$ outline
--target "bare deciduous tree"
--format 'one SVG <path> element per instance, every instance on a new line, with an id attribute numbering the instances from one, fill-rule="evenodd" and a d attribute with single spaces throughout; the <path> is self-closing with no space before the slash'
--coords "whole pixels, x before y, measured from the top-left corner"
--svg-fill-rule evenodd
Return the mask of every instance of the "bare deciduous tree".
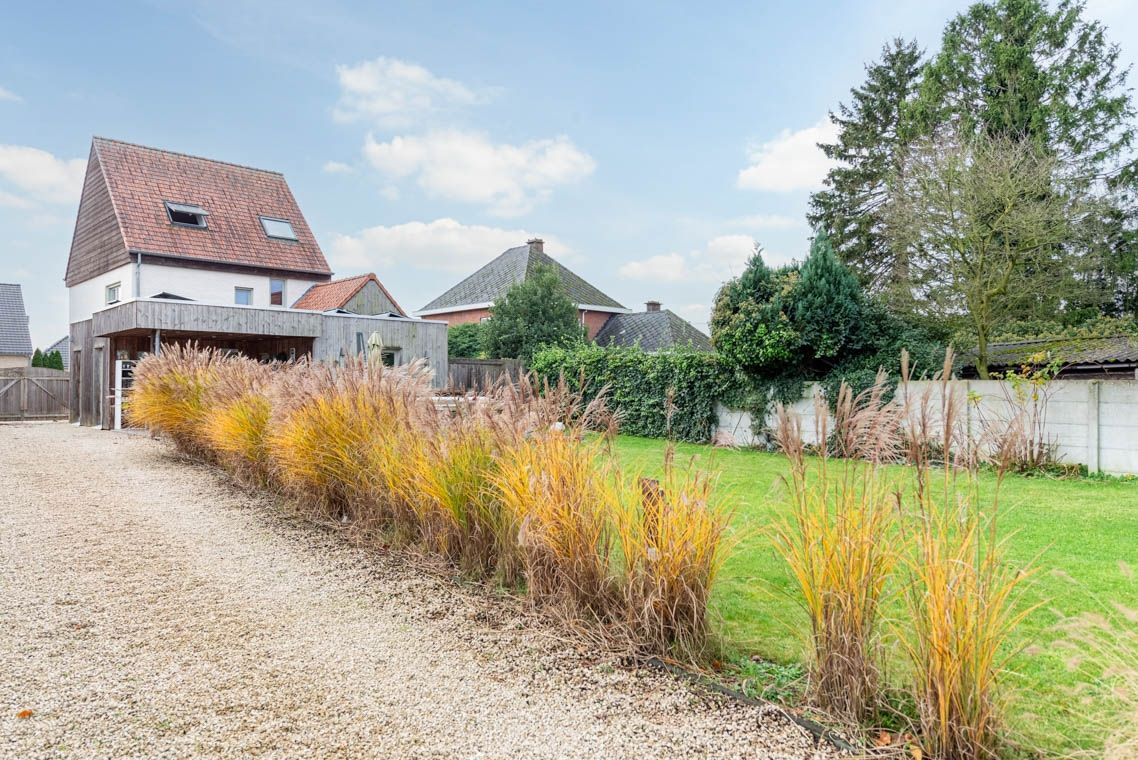
<path id="1" fill-rule="evenodd" d="M 1070 270 L 1065 243 L 1077 228 L 1086 208 L 1077 183 L 1065 176 L 1055 160 L 1027 141 L 982 137 L 962 141 L 942 136 L 913 145 L 893 179 L 893 202 L 888 210 L 887 228 L 894 245 L 908 250 L 918 297 L 933 315 L 967 320 L 977 338 L 976 368 L 983 379 L 988 377 L 989 339 L 995 326 L 1012 313 L 1025 295 L 1041 292 L 1033 289 L 1057 287 L 1056 272 Z"/>

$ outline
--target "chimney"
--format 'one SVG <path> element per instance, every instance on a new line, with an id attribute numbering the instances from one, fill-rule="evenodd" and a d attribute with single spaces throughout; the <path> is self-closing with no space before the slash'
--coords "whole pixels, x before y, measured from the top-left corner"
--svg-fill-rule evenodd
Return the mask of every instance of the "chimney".
<path id="1" fill-rule="evenodd" d="M 543 253 L 543 249 L 544 243 L 543 239 L 535 237 L 527 241 L 530 251 L 530 252 Z"/>
<path id="2" fill-rule="evenodd" d="M 659 312 L 661 309 L 661 302 L 657 301 L 647 301 L 646 304 L 646 312 Z"/>

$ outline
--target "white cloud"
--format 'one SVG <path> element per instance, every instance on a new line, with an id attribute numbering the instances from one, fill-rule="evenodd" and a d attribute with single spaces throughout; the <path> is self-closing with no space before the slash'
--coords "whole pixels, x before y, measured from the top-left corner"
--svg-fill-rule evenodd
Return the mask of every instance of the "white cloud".
<path id="1" fill-rule="evenodd" d="M 35 204 L 27 199 L 12 193 L 0 190 L 0 207 L 5 207 L 19 209 L 31 209 L 35 207 Z"/>
<path id="2" fill-rule="evenodd" d="M 85 159 L 59 159 L 49 152 L 28 146 L 0 145 L 0 178 L 15 188 L 16 192 L 2 191 L 10 201 L 14 197 L 26 203 L 36 201 L 49 203 L 68 204 L 76 203 L 80 195 L 87 162 Z"/>
<path id="3" fill-rule="evenodd" d="M 23 98 L 9 90 L 1 86 L 0 87 L 0 101 L 22 102 Z"/>
<path id="4" fill-rule="evenodd" d="M 334 235 L 329 251 L 336 270 L 380 270 L 387 267 L 396 266 L 456 273 L 470 273 L 510 247 L 521 245 L 534 236 L 531 232 L 520 229 L 507 229 L 477 225 L 465 225 L 453 219 L 443 218 L 428 222 L 410 222 L 398 225 L 369 227 L 353 235 Z M 557 239 L 543 234 L 545 252 L 557 257 L 564 257 L 570 250 Z"/>
<path id="5" fill-rule="evenodd" d="M 590 175 L 595 169 L 595 161 L 565 136 L 531 141 L 518 145 L 494 143 L 484 135 L 456 130 L 436 130 L 421 136 L 395 137 L 386 142 L 378 142 L 369 134 L 364 145 L 364 155 L 372 166 L 388 177 L 398 179 L 414 177 L 421 188 L 436 197 L 486 205 L 491 213 L 506 217 L 524 214 L 549 197 L 555 187 L 580 180 Z"/>
<path id="6" fill-rule="evenodd" d="M 328 161 L 323 164 L 322 169 L 325 173 L 334 174 L 347 174 L 354 173 L 355 169 L 350 165 L 346 163 L 337 161 Z"/>
<path id="7" fill-rule="evenodd" d="M 381 57 L 352 66 L 344 65 L 336 66 L 341 93 L 333 114 L 335 119 L 342 122 L 367 121 L 386 127 L 401 127 L 420 122 L 426 117 L 461 107 L 487 102 L 492 94 L 486 91 L 476 91 L 457 81 L 436 76 L 422 66 L 392 58 Z"/>
<path id="8" fill-rule="evenodd" d="M 689 266 L 685 257 L 678 253 L 670 253 L 650 257 L 646 259 L 628 262 L 622 265 L 618 271 L 621 276 L 629 279 L 674 282 L 682 281 L 689 278 Z"/>
<path id="9" fill-rule="evenodd" d="M 739 274 L 754 251 L 755 241 L 747 235 L 723 235 L 710 239 L 702 249 L 694 250 L 685 255 L 673 252 L 623 264 L 618 271 L 621 276 L 630 279 L 670 282 L 698 281 L 707 282 L 721 282 Z"/>
<path id="10" fill-rule="evenodd" d="M 832 164 L 816 144 L 833 142 L 837 136 L 837 129 L 826 117 L 816 124 L 797 131 L 783 130 L 777 137 L 758 146 L 750 152 L 748 166 L 740 171 L 737 180 L 738 188 L 774 192 L 784 192 L 821 189 L 824 178 Z"/>

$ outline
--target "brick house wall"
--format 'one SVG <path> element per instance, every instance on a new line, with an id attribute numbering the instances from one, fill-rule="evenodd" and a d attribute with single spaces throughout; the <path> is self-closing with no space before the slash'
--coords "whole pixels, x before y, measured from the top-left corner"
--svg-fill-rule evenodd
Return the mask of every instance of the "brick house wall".
<path id="1" fill-rule="evenodd" d="M 490 316 L 490 311 L 488 307 L 441 313 L 432 313 L 423 317 L 433 321 L 443 321 L 450 325 L 478 322 Z M 608 319 L 613 315 L 609 312 L 579 310 L 579 317 L 586 327 L 588 340 L 593 340 Z"/>

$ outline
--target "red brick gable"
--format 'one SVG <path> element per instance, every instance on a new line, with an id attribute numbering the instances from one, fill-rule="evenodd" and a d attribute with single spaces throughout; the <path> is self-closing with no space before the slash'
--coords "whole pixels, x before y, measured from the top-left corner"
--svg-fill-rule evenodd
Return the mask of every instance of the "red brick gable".
<path id="1" fill-rule="evenodd" d="M 282 174 L 96 137 L 91 144 L 107 187 L 127 250 L 206 262 L 326 275 L 332 273 Z M 197 229 L 171 224 L 165 206 L 166 201 L 199 206 L 208 212 L 206 229 Z M 289 221 L 296 235 L 296 242 L 267 237 L 261 224 L 260 215 Z"/>
<path id="2" fill-rule="evenodd" d="M 374 282 L 402 316 L 407 315 L 374 273 L 364 274 L 311 286 L 291 308 L 319 311 L 325 311 L 344 307 L 370 282 Z"/>

